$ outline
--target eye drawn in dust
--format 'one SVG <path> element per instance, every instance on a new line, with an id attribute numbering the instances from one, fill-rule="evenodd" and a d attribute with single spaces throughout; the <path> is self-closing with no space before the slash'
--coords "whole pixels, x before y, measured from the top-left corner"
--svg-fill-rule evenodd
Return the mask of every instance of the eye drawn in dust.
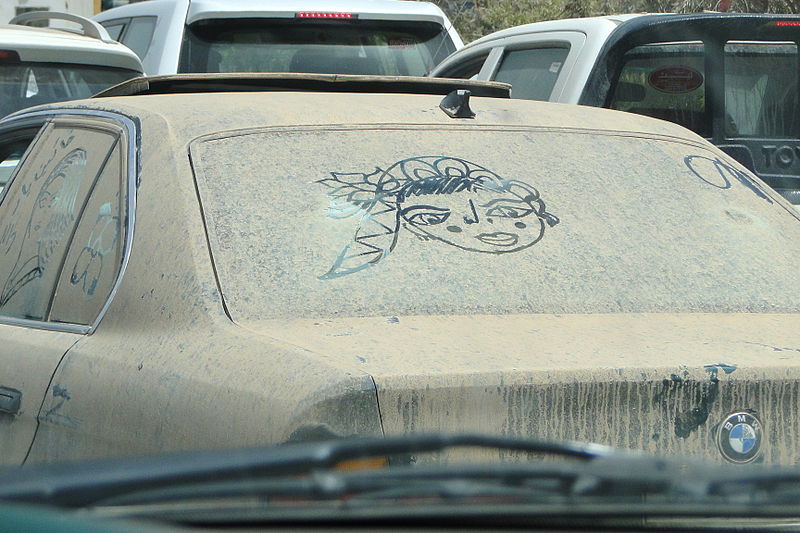
<path id="1" fill-rule="evenodd" d="M 759 197 L 773 204 L 772 199 L 767 195 L 760 185 L 745 173 L 737 169 L 717 158 L 713 158 L 697 155 L 689 155 L 684 158 L 684 161 L 689 170 L 698 178 L 707 184 L 719 189 L 730 189 L 732 184 L 732 180 L 738 181 L 753 192 Z"/>
<path id="2" fill-rule="evenodd" d="M 81 290 L 88 296 L 93 296 L 103 271 L 104 258 L 110 253 L 115 250 L 119 234 L 119 216 L 113 216 L 111 203 L 106 203 L 101 206 L 87 243 L 81 251 L 73 267 L 70 279 L 71 285 L 80 285 Z"/>
<path id="3" fill-rule="evenodd" d="M 85 176 L 86 160 L 86 150 L 77 148 L 67 153 L 55 166 L 43 182 L 34 202 L 19 245 L 17 260 L 0 293 L 0 306 L 4 306 L 20 289 L 35 279 L 41 278 L 47 267 L 54 251 L 61 242 L 67 229 L 71 228 L 76 215 L 77 196 Z M 28 242 L 31 238 L 36 239 L 34 254 L 29 256 Z"/>
<path id="4" fill-rule="evenodd" d="M 547 211 L 538 191 L 526 182 L 506 179 L 479 165 L 459 158 L 444 156 L 422 156 L 400 160 L 384 170 L 378 167 L 371 173 L 347 173 L 331 172 L 329 177 L 316 182 L 329 188 L 330 204 L 326 214 L 332 218 L 361 217 L 351 242 L 347 244 L 335 260 L 333 266 L 319 279 L 331 279 L 354 273 L 376 264 L 389 255 L 396 245 L 400 228 L 404 228 L 423 240 L 435 240 L 464 250 L 483 253 L 500 254 L 519 251 L 534 245 L 543 237 L 546 226 L 555 226 L 560 220 Z"/>

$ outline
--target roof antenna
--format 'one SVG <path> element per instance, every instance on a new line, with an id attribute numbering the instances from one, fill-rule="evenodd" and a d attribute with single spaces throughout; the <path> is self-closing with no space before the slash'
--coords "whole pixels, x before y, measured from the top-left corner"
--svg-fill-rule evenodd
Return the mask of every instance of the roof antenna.
<path id="1" fill-rule="evenodd" d="M 452 118 L 473 118 L 476 116 L 469 106 L 469 101 L 471 94 L 470 90 L 459 89 L 451 92 L 441 100 L 439 106 L 446 114 Z"/>

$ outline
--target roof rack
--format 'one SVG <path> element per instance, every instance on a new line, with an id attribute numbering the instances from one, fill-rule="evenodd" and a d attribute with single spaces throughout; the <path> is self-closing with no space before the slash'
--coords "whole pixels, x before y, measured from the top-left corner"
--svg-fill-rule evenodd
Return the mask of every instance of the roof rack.
<path id="1" fill-rule="evenodd" d="M 53 20 L 62 20 L 71 22 L 80 25 L 84 36 L 98 39 L 104 42 L 111 43 L 115 42 L 110 36 L 104 27 L 92 20 L 74 14 L 51 11 L 33 11 L 18 15 L 10 20 L 8 24 L 26 25 L 30 25 L 35 22 L 39 22 Z"/>
<path id="2" fill-rule="evenodd" d="M 446 95 L 455 90 L 466 89 L 474 96 L 510 98 L 511 86 L 507 83 L 438 78 L 391 76 L 376 76 L 292 73 L 215 73 L 211 74 L 184 74 L 134 78 L 98 93 L 93 97 L 103 97 L 162 94 L 229 92 L 288 91 L 388 93 L 400 93 Z"/>

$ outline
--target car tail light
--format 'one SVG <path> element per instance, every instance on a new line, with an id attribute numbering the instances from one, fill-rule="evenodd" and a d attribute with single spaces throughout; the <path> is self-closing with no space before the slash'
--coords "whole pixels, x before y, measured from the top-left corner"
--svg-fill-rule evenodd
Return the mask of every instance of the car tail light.
<path id="1" fill-rule="evenodd" d="M 800 27 L 800 21 L 776 21 L 774 24 L 775 26 L 784 27 Z"/>
<path id="2" fill-rule="evenodd" d="M 353 13 L 339 12 L 298 12 L 294 15 L 298 18 L 309 19 L 309 18 L 318 19 L 354 19 L 358 18 L 358 15 Z"/>
<path id="3" fill-rule="evenodd" d="M 20 63 L 20 58 L 18 52 L 11 50 L 0 50 L 0 63 Z"/>

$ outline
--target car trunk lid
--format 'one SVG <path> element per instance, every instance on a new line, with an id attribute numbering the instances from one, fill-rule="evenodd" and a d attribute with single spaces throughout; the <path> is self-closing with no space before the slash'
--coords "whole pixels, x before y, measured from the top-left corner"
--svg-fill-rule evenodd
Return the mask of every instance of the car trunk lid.
<path id="1" fill-rule="evenodd" d="M 732 413 L 752 413 L 761 424 L 758 460 L 792 465 L 798 461 L 800 437 L 795 420 L 800 393 L 800 344 L 795 340 L 800 320 L 792 315 L 722 314 L 602 314 L 598 315 L 415 316 L 364 318 L 273 320 L 249 324 L 254 330 L 312 351 L 348 371 L 369 373 L 375 381 L 385 435 L 441 431 L 450 432 L 470 431 L 546 439 L 588 441 L 660 454 L 688 456 L 724 461 L 718 440 L 733 461 L 750 459 L 747 453 L 731 453 L 730 442 L 740 450 L 754 444 L 723 427 Z"/>

